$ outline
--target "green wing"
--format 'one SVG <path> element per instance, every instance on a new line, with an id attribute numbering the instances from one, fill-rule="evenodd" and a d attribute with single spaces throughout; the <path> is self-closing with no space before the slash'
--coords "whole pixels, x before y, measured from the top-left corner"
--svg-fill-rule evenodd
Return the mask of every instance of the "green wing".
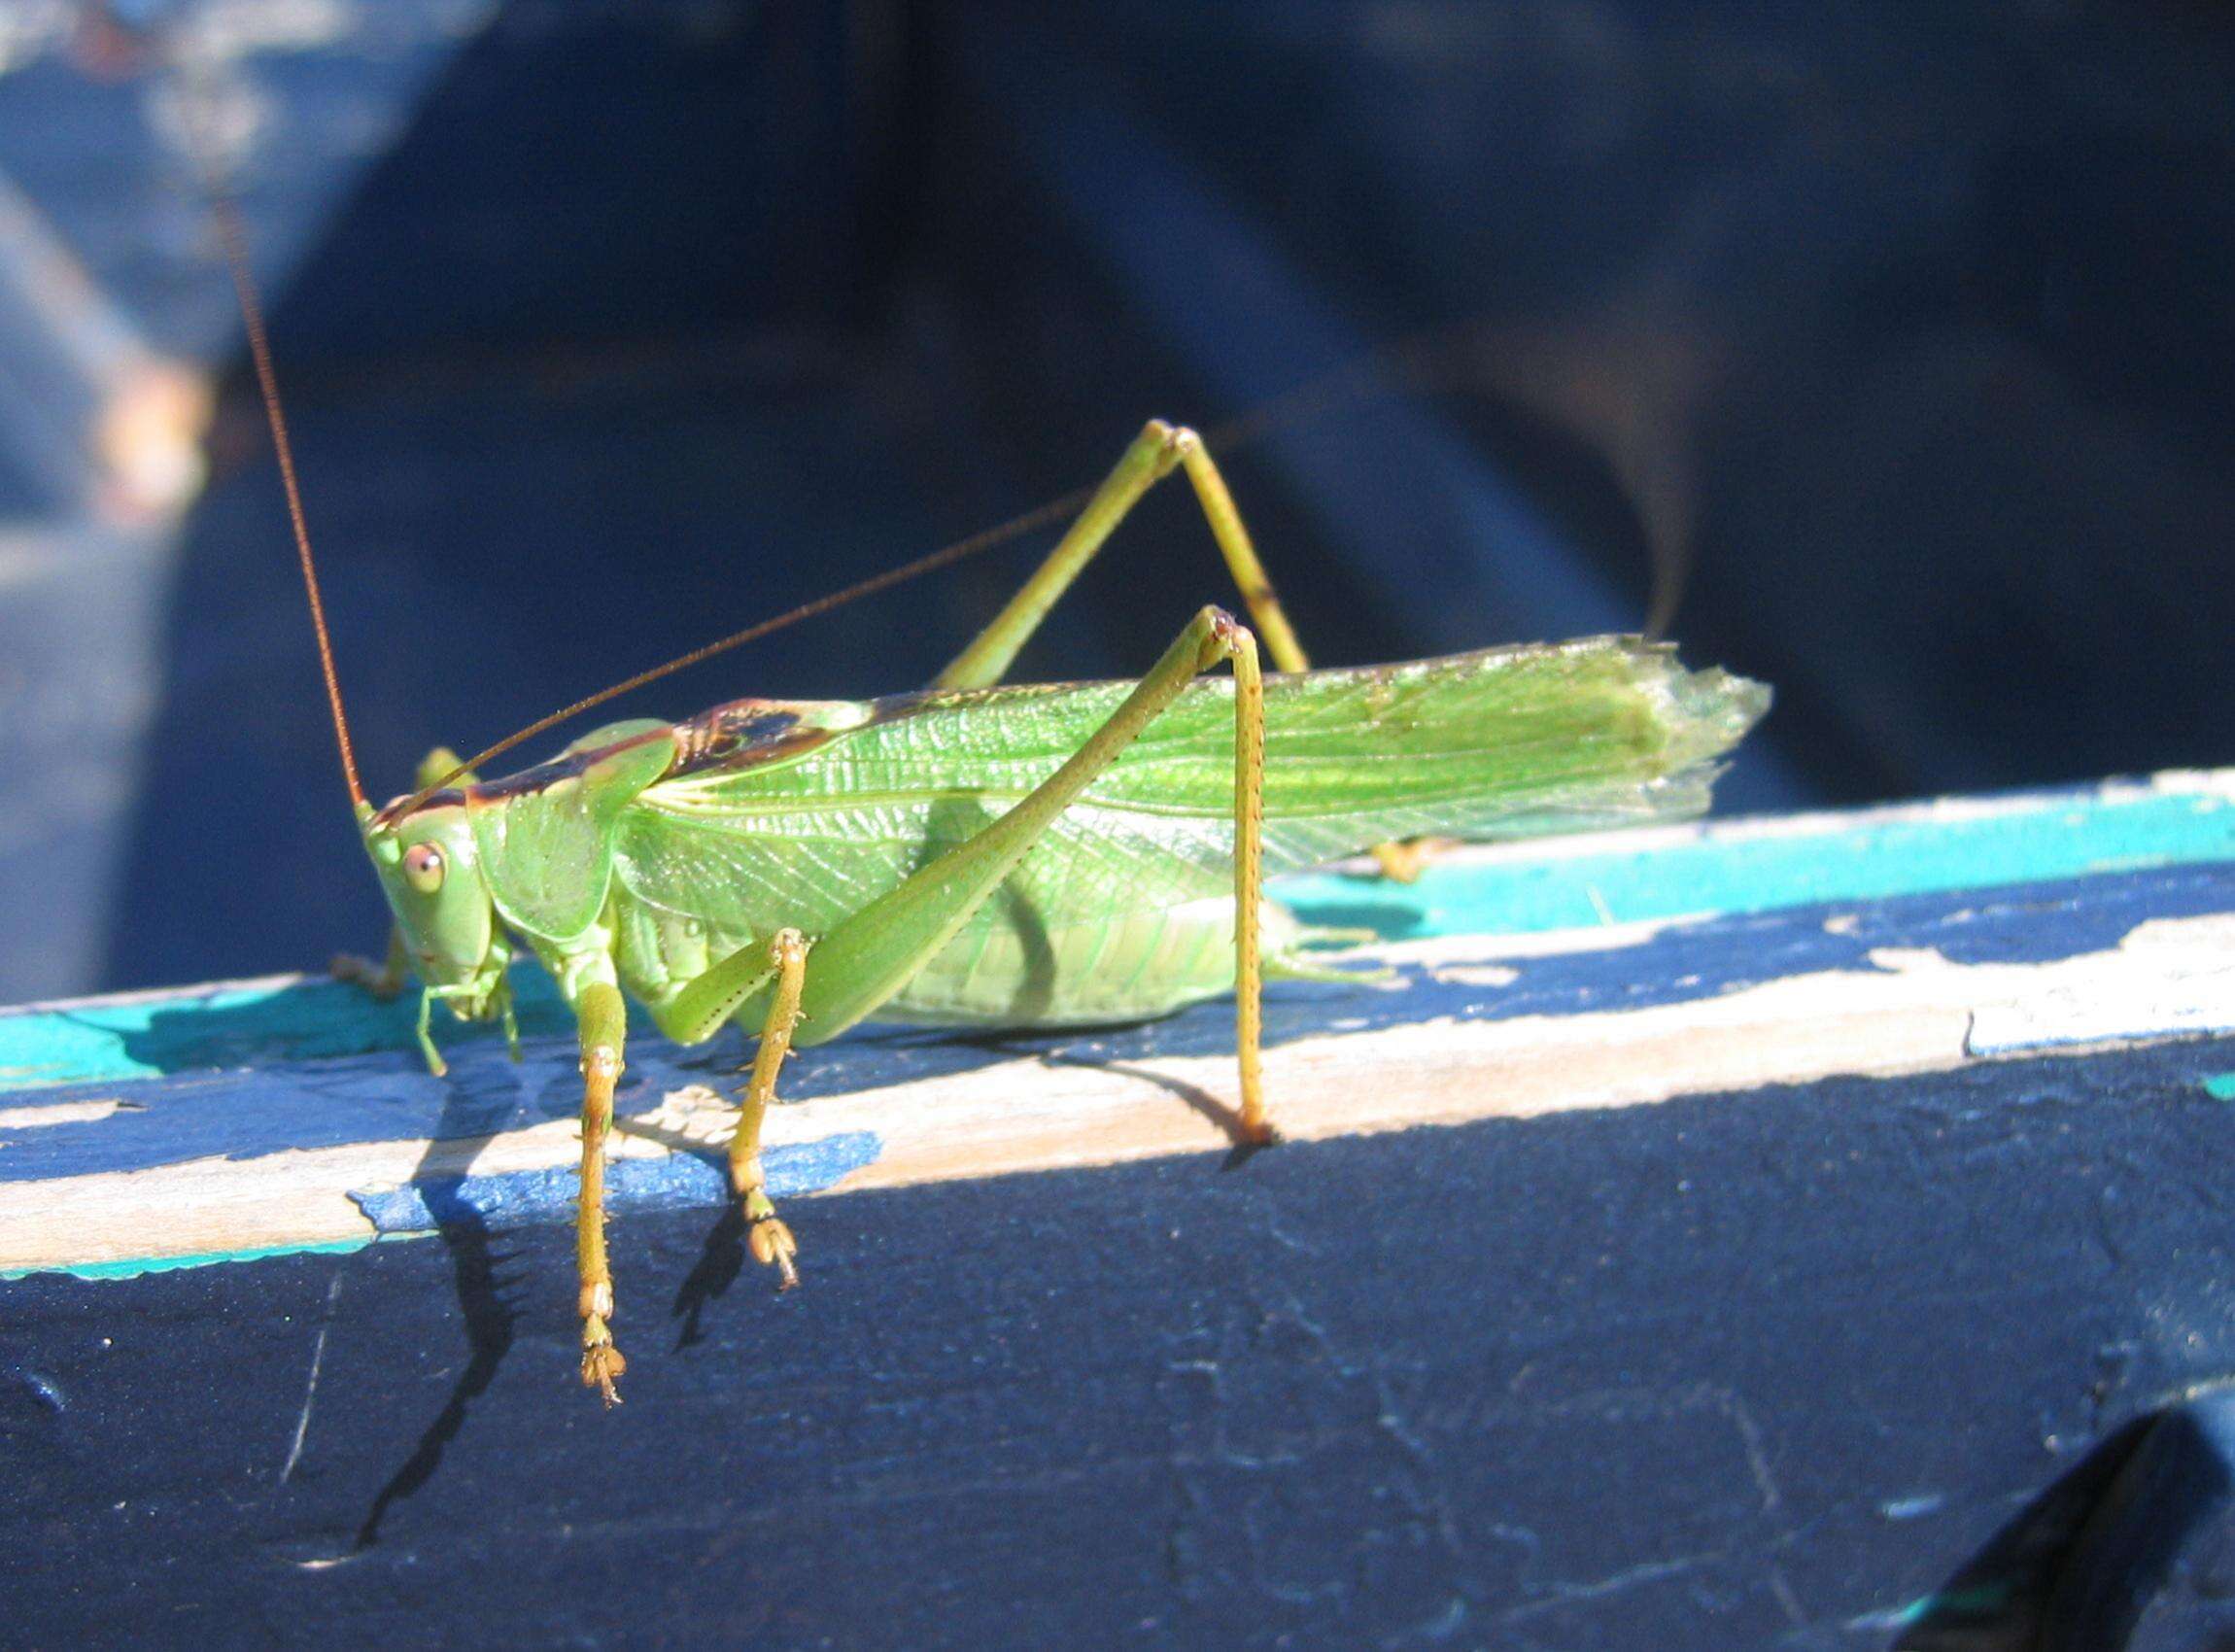
<path id="1" fill-rule="evenodd" d="M 1706 809 L 1715 763 L 1768 708 L 1767 687 L 1718 671 L 1686 671 L 1667 645 L 1598 637 L 1388 666 L 1267 677 L 1264 857 L 1268 873 L 1324 862 L 1393 838 L 1427 835 L 1492 840 L 1684 818 Z M 638 898 L 728 932 L 758 936 L 781 922 L 819 932 L 983 826 L 1052 773 L 1131 690 L 1124 681 L 959 691 L 796 706 L 788 736 L 650 785 L 620 818 L 617 868 Z M 1232 834 L 1232 681 L 1221 677 L 1194 684 L 1051 829 L 1004 892 L 1052 926 L 1229 893 Z"/>

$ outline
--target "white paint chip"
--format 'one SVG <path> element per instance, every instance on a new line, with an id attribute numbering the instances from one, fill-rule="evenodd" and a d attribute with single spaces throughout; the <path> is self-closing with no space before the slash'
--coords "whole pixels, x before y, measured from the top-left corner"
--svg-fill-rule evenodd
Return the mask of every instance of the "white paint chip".
<path id="1" fill-rule="evenodd" d="M 2035 995 L 1977 1007 L 1965 1047 L 1973 1056 L 1998 1055 L 2049 1048 L 2235 1031 L 2235 914 L 2211 917 L 2149 921 L 2127 934 L 2117 949 L 2134 967 L 2093 979 L 2052 982 Z"/>
<path id="2" fill-rule="evenodd" d="M 14 1129 L 99 1121 L 105 1119 L 128 1104 L 119 1098 L 110 1097 L 67 1102 L 0 1109 L 0 1129 Z"/>

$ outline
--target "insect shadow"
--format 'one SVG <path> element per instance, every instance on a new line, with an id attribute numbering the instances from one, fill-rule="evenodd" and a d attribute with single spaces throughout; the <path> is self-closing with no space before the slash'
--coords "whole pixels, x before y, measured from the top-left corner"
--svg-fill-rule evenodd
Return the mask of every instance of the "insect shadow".
<path id="1" fill-rule="evenodd" d="M 248 990 L 195 997 L 175 1006 L 153 1007 L 140 1023 L 117 1026 L 111 1014 L 81 1018 L 87 1031 L 113 1034 L 126 1056 L 142 1067 L 163 1074 L 217 1068 L 259 1068 L 280 1062 L 351 1056 L 386 1047 L 402 1048 L 410 1038 L 410 1006 L 351 1001 L 343 988 L 321 981 L 305 981 L 278 989 Z"/>
<path id="2" fill-rule="evenodd" d="M 735 1200 L 726 1201 L 703 1243 L 701 1256 L 677 1289 L 670 1309 L 670 1318 L 681 1321 L 673 1347 L 678 1352 L 705 1340 L 704 1320 L 706 1309 L 725 1294 L 743 1269 L 747 1226 L 739 1204 Z"/>
<path id="3" fill-rule="evenodd" d="M 1049 1065 L 1078 1067 L 1138 1080 L 1170 1092 L 1227 1137 L 1231 1145 L 1220 1166 L 1221 1173 L 1236 1170 L 1274 1143 L 1251 1141 L 1242 1136 L 1239 1109 L 1198 1085 L 1131 1063 L 1077 1056 L 1056 1050 L 1043 1056 Z"/>
<path id="4" fill-rule="evenodd" d="M 437 1234 L 451 1260 L 457 1297 L 465 1328 L 469 1355 L 441 1409 L 423 1432 L 408 1457 L 379 1489 L 355 1537 L 354 1548 L 361 1552 L 377 1543 L 381 1527 L 393 1505 L 417 1494 L 437 1472 L 448 1445 L 463 1432 L 471 1404 L 490 1387 L 513 1343 L 519 1312 L 505 1297 L 506 1281 L 499 1269 L 514 1254 L 498 1249 L 487 1214 L 464 1195 L 464 1172 L 439 1168 L 457 1139 L 486 1132 L 491 1115 L 508 1112 L 516 1102 L 518 1081 L 507 1063 L 471 1062 L 454 1066 L 443 1109 L 421 1162 L 410 1179 L 435 1221 Z"/>

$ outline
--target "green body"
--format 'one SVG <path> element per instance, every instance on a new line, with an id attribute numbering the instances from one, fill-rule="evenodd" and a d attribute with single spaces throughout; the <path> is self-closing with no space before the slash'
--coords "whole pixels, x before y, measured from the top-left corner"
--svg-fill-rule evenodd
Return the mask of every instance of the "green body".
<path id="1" fill-rule="evenodd" d="M 468 1018 L 501 1014 L 511 935 L 538 953 L 573 1003 L 592 982 L 620 985 L 672 1037 L 702 1039 L 729 1018 L 751 1017 L 764 991 L 723 996 L 714 1015 L 689 989 L 726 962 L 758 956 L 780 928 L 821 938 L 988 827 L 1079 750 L 1135 685 L 1099 682 L 941 691 L 864 702 L 733 702 L 681 724 L 627 723 L 597 731 L 536 770 L 438 794 L 400 819 L 367 815 L 365 833 L 412 964 L 431 992 Z M 1687 671 L 1665 645 L 1613 637 L 1482 651 L 1432 661 L 1266 677 L 1263 836 L 1266 873 L 1313 865 L 1413 835 L 1493 840 L 1686 818 L 1705 809 L 1716 763 L 1767 708 L 1768 689 L 1719 671 Z M 1233 988 L 1234 685 L 1205 677 L 1188 684 L 1034 842 L 994 892 L 869 1012 L 883 1019 L 984 1027 L 1039 1027 L 1153 1017 Z M 1265 904 L 1267 957 L 1276 965 L 1304 939 L 1292 917 Z M 796 1042 L 819 1043 L 851 1021 L 803 1022 Z"/>

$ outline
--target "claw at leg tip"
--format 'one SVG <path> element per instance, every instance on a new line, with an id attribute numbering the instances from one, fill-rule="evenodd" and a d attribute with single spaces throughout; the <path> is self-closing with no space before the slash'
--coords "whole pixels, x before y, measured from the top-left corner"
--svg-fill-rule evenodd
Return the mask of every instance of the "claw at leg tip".
<path id="1" fill-rule="evenodd" d="M 775 1217 L 755 1220 L 749 1235 L 749 1245 L 755 1259 L 766 1265 L 774 1265 L 779 1271 L 779 1291 L 790 1291 L 799 1285 L 799 1276 L 793 1259 L 797 1253 L 796 1243 L 787 1225 Z"/>
<path id="2" fill-rule="evenodd" d="M 626 1371 L 626 1360 L 610 1343 L 585 1349 L 582 1361 L 581 1374 L 583 1386 L 600 1390 L 605 1408 L 610 1408 L 622 1402 L 615 1381 Z"/>
<path id="3" fill-rule="evenodd" d="M 627 1361 L 612 1341 L 602 1313 L 592 1312 L 585 1317 L 581 1379 L 584 1386 L 599 1390 L 607 1409 L 622 1402 L 615 1384 L 627 1369 Z"/>

